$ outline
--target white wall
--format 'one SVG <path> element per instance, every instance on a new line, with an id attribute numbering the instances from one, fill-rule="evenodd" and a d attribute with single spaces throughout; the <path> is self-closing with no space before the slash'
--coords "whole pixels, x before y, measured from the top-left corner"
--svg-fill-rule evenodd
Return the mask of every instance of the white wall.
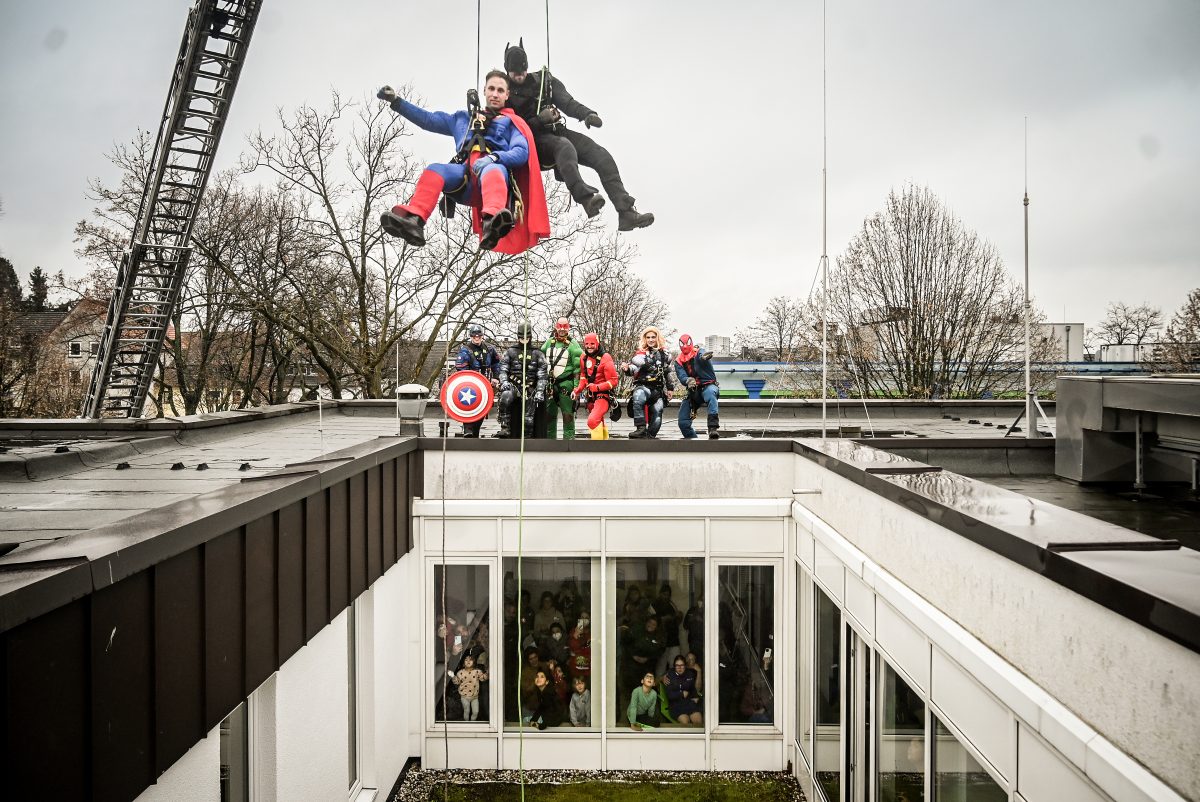
<path id="1" fill-rule="evenodd" d="M 290 659 L 278 672 L 276 688 L 276 732 L 277 790 L 279 800 L 338 800 L 347 798 L 349 786 L 347 708 L 347 612 L 343 611 Z"/>
<path id="2" fill-rule="evenodd" d="M 157 783 L 138 796 L 136 802 L 220 802 L 220 724 L 158 778 Z"/>
<path id="3" fill-rule="evenodd" d="M 790 496 L 794 456 L 790 452 L 768 453 L 615 453 L 606 451 L 593 453 L 526 452 L 524 498 L 562 499 L 566 496 L 579 499 L 696 498 L 765 498 Z M 488 477 L 487 490 L 490 499 L 517 499 L 518 478 L 516 454 L 512 452 L 448 451 L 445 496 L 449 499 L 476 499 L 480 491 L 480 477 Z M 424 499 L 441 499 L 441 453 L 426 452 L 424 471 Z M 609 514 L 621 514 L 616 506 Z"/>
<path id="4" fill-rule="evenodd" d="M 381 795 L 385 794 L 395 781 L 409 756 L 419 754 L 419 744 L 415 741 L 419 725 L 418 709 L 421 687 L 411 678 L 420 674 L 409 673 L 406 669 L 415 640 L 411 625 L 412 609 L 421 607 L 412 590 L 420 586 L 417 557 L 411 553 L 404 557 L 373 585 L 374 600 L 375 720 L 375 771 Z"/>
<path id="5" fill-rule="evenodd" d="M 820 487 L 822 494 L 800 496 L 801 503 L 877 564 L 1020 671 L 1094 729 L 1187 797 L 1200 799 L 1200 762 L 1195 757 L 1200 731 L 1200 656 L 975 543 L 824 469 L 802 457 L 797 457 L 796 487 Z"/>

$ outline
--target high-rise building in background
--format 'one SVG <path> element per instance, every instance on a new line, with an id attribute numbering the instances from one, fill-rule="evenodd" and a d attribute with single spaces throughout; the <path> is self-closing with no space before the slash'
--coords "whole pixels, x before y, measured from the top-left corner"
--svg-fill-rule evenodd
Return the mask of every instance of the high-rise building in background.
<path id="1" fill-rule="evenodd" d="M 712 351 L 716 357 L 724 357 L 733 355 L 731 338 L 727 336 L 715 335 L 709 335 L 705 337 L 704 346 L 706 351 Z"/>

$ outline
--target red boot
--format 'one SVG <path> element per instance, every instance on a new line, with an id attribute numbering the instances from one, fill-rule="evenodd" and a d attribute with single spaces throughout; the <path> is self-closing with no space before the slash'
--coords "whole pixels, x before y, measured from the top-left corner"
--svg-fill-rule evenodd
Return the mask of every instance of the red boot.
<path id="1" fill-rule="evenodd" d="M 444 186 L 444 180 L 437 172 L 427 169 L 422 173 L 409 204 L 396 205 L 390 212 L 385 212 L 381 217 L 381 226 L 386 233 L 403 239 L 415 247 L 422 247 L 425 243 L 423 225 L 432 213 Z"/>

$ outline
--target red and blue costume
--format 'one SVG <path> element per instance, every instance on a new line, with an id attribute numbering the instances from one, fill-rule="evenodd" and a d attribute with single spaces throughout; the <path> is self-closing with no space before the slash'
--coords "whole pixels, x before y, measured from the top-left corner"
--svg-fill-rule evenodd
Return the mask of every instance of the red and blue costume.
<path id="1" fill-rule="evenodd" d="M 474 135 L 470 113 L 464 109 L 453 113 L 426 110 L 398 97 L 390 104 L 393 110 L 422 129 L 453 137 L 458 149 L 470 148 L 464 163 L 431 164 L 424 170 L 408 203 L 395 206 L 393 212 L 415 215 L 424 223 L 432 213 L 443 193 L 457 203 L 471 207 L 474 230 L 482 237 L 484 217 L 494 216 L 507 206 L 510 181 L 515 181 L 523 207 L 523 214 L 518 214 L 513 227 L 492 250 L 509 254 L 520 254 L 550 234 L 549 218 L 533 136 L 524 120 L 506 108 L 488 121 L 482 135 L 482 144 L 469 145 Z M 482 168 L 477 165 L 482 159 L 488 161 Z"/>

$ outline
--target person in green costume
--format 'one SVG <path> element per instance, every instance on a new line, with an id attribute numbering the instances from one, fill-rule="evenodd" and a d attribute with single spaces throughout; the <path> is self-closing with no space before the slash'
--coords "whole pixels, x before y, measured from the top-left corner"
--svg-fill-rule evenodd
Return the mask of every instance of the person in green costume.
<path id="1" fill-rule="evenodd" d="M 556 322 L 553 335 L 543 344 L 542 351 L 546 354 L 550 376 L 550 393 L 547 405 L 546 435 L 548 439 L 556 439 L 558 419 L 560 412 L 563 420 L 563 440 L 571 440 L 575 438 L 574 403 L 571 393 L 577 383 L 582 350 L 581 346 L 571 338 L 569 321 L 564 316 Z"/>

